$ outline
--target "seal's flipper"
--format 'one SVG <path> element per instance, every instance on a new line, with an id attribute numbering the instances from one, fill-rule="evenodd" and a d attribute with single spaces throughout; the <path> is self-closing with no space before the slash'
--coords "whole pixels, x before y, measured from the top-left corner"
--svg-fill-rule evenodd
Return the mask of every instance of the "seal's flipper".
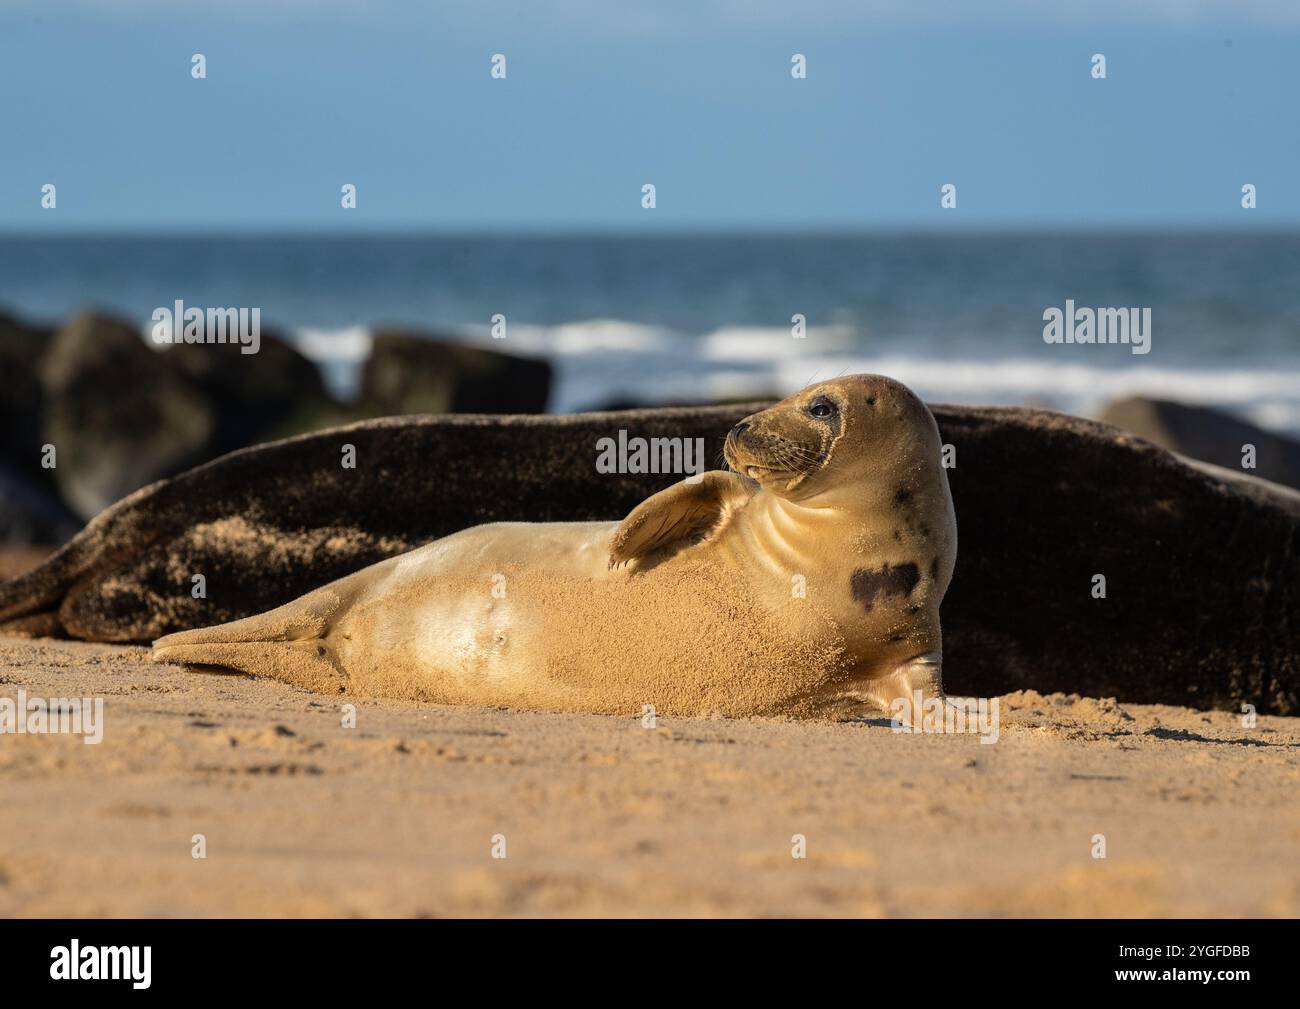
<path id="1" fill-rule="evenodd" d="M 730 509 L 748 500 L 758 486 L 733 472 L 710 471 L 697 478 L 689 478 L 651 496 L 635 508 L 619 526 L 611 541 L 609 566 L 613 567 L 676 548 L 688 546 L 700 541 L 721 523 Z"/>
<path id="2" fill-rule="evenodd" d="M 941 673 L 941 654 L 929 653 L 915 658 L 897 667 L 892 673 L 869 682 L 863 692 L 874 702 L 909 725 L 918 725 L 927 701 L 945 699 Z"/>
<path id="3" fill-rule="evenodd" d="M 169 634 L 153 642 L 154 661 L 225 667 L 259 676 L 266 676 L 318 691 L 337 692 L 345 689 L 347 678 L 338 666 L 328 637 L 333 618 L 345 601 L 333 586 L 327 586 L 300 599 L 262 614 L 220 625 Z"/>

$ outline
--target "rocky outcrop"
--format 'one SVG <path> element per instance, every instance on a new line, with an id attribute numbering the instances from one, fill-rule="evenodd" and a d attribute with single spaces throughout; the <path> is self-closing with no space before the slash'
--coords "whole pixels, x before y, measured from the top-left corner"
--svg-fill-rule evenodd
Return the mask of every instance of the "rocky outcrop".
<path id="1" fill-rule="evenodd" d="M 242 354 L 239 343 L 183 344 L 152 349 L 130 323 L 89 311 L 75 316 L 54 335 L 40 365 L 43 401 L 35 416 L 42 418 L 40 439 L 56 448 L 55 480 L 63 497 L 82 517 L 91 517 L 135 489 L 241 447 L 311 427 L 323 412 L 337 422 L 339 409 L 327 395 L 316 365 L 271 333 L 262 333 L 257 354 Z"/>
<path id="2" fill-rule="evenodd" d="M 125 495 L 161 477 L 172 474 L 202 461 L 216 431 L 214 412 L 196 385 L 170 364 L 163 354 L 148 348 L 135 328 L 125 322 L 90 312 L 75 316 L 56 333 L 41 365 L 45 395 L 43 437 L 55 450 L 55 480 L 65 501 L 84 517 L 91 517 Z"/>
<path id="3" fill-rule="evenodd" d="M 525 358 L 441 340 L 410 331 L 381 329 L 375 333 L 370 355 L 363 368 L 359 410 L 370 416 L 409 414 L 464 413 L 529 414 L 544 412 L 549 394 L 551 369 L 545 360 Z"/>
<path id="4" fill-rule="evenodd" d="M 164 361 L 199 390 L 213 415 L 213 439 L 205 449 L 207 459 L 255 443 L 314 429 L 316 417 L 340 410 L 326 391 L 320 371 L 315 364 L 276 334 L 262 330 L 257 353 L 245 355 L 239 343 L 215 344 L 176 344 L 163 351 Z"/>
<path id="5" fill-rule="evenodd" d="M 0 543 L 11 545 L 60 542 L 75 534 L 82 521 L 64 505 L 54 478 L 56 471 L 48 466 L 58 460 L 46 451 L 42 430 L 45 394 L 41 381 L 41 363 L 50 345 L 51 330 L 26 325 L 0 312 L 0 372 L 3 376 L 3 392 L 0 396 Z"/>
<path id="6" fill-rule="evenodd" d="M 1294 488 L 1300 488 L 1300 442 L 1263 429 L 1226 413 L 1211 408 L 1163 400 L 1135 397 L 1114 401 L 1105 408 L 1100 420 L 1131 432 L 1169 450 L 1228 469 L 1244 472 Z M 1242 468 L 1247 446 L 1253 447 L 1254 469 Z"/>
<path id="7" fill-rule="evenodd" d="M 40 363 L 48 346 L 51 334 L 49 330 L 27 326 L 10 316 L 0 313 L 0 372 L 3 376 L 3 393 L 0 397 L 0 460 L 24 474 L 41 481 L 47 473 L 41 466 L 40 435 L 44 396 L 40 378 Z"/>
<path id="8" fill-rule="evenodd" d="M 941 434 L 956 452 L 950 475 L 960 534 L 956 574 L 942 610 L 946 682 L 953 693 L 995 694 L 1026 687 L 1213 708 L 1253 704 L 1262 713 L 1300 714 L 1300 495 L 1260 480 L 1190 464 L 1165 450 L 1105 425 L 1037 410 L 935 406 Z M 601 436 L 704 437 L 707 458 L 717 458 L 725 431 L 759 404 L 743 406 L 541 417 L 406 417 L 367 422 L 240 451 L 137 493 L 107 510 L 44 566 L 0 589 L 0 619 L 101 641 L 145 641 L 166 632 L 258 613 L 357 568 L 469 525 L 500 520 L 616 519 L 676 476 L 598 473 L 594 464 Z M 193 598 L 195 574 L 203 574 L 207 598 Z M 341 466 L 350 445 L 357 467 Z"/>
<path id="9" fill-rule="evenodd" d="M 8 474 L 0 491 L 0 538 L 56 535 L 70 509 L 86 520 L 137 488 L 249 445 L 371 417 L 413 413 L 536 413 L 545 410 L 551 373 L 548 363 L 445 342 L 412 331 L 382 330 L 375 335 L 358 402 L 343 404 L 330 396 L 314 363 L 272 332 L 261 332 L 256 353 L 245 354 L 239 342 L 149 346 L 132 323 L 90 310 L 76 315 L 55 332 L 32 328 L 0 313 L 0 365 L 6 377 L 5 395 L 0 400 L 0 463 Z M 47 522 L 38 497 L 50 496 Z"/>

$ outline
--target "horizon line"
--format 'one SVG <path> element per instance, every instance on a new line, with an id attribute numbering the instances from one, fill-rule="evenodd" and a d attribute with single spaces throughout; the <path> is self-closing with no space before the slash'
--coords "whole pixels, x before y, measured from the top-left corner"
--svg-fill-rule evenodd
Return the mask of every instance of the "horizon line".
<path id="1" fill-rule="evenodd" d="M 488 240 L 497 239 L 625 239 L 810 238 L 843 239 L 890 237 L 1086 237 L 1165 236 L 1192 237 L 1287 236 L 1300 234 L 1299 220 L 1255 225 L 1229 225 L 1218 222 L 1175 224 L 1152 222 L 1117 224 L 1076 223 L 1072 224 L 965 224 L 954 227 L 925 224 L 832 226 L 810 225 L 727 225 L 625 229 L 605 227 L 553 227 L 526 225 L 511 227 L 462 228 L 382 226 L 370 227 L 295 227 L 275 228 L 190 225 L 162 228 L 89 227 L 45 230 L 0 228 L 0 241 L 115 239 L 144 240 L 203 239 L 207 240 L 404 239 Z"/>

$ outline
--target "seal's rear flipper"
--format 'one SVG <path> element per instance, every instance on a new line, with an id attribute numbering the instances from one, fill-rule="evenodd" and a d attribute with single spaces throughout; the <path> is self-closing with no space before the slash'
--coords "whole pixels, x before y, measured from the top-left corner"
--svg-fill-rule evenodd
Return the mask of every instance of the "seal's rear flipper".
<path id="1" fill-rule="evenodd" d="M 259 676 L 269 677 L 321 692 L 340 692 L 346 688 L 347 678 L 338 665 L 327 637 L 333 615 L 342 607 L 342 600 L 336 591 L 327 587 L 266 613 L 217 626 L 172 633 L 153 642 L 154 661 L 225 667 Z"/>

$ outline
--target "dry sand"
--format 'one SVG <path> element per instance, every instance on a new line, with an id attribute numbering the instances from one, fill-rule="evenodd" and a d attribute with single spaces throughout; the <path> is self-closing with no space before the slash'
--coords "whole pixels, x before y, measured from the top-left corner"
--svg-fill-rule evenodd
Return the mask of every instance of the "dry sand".
<path id="1" fill-rule="evenodd" d="M 1297 915 L 1300 907 L 1300 719 L 1263 717 L 1249 730 L 1236 715 L 1028 693 L 1003 697 L 1000 742 L 982 746 L 975 737 L 895 735 L 883 719 L 856 723 L 663 719 L 650 731 L 633 718 L 549 714 L 357 700 L 357 728 L 340 728 L 340 699 L 269 681 L 152 664 L 144 648 L 0 639 L 0 696 L 104 696 L 106 728 L 99 746 L 68 736 L 0 736 L 0 909 L 5 916 L 680 915 L 943 916 Z M 206 835 L 207 859 L 191 858 L 191 836 Z M 1092 836 L 1106 835 L 1108 858 L 1091 858 Z M 791 858 L 791 836 L 807 838 L 807 859 Z M 506 838 L 506 859 L 491 858 L 496 833 Z"/>

